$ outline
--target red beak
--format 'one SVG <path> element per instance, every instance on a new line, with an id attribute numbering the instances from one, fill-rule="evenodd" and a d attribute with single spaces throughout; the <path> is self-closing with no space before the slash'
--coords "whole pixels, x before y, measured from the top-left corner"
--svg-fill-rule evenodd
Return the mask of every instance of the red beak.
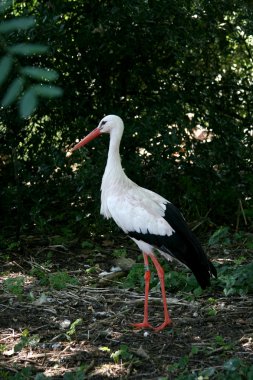
<path id="1" fill-rule="evenodd" d="M 71 153 L 72 152 L 80 148 L 88 143 L 100 135 L 101 133 L 100 129 L 97 127 L 85 137 L 71 149 Z"/>

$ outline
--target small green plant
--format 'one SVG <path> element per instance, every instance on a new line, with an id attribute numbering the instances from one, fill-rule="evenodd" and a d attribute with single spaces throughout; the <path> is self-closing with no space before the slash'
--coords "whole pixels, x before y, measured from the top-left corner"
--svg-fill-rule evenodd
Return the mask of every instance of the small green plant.
<path id="1" fill-rule="evenodd" d="M 82 249 L 91 249 L 95 246 L 94 245 L 92 242 L 88 241 L 83 241 L 81 244 Z"/>
<path id="2" fill-rule="evenodd" d="M 34 267 L 33 267 L 30 272 L 31 275 L 37 277 L 39 281 L 40 285 L 45 286 L 49 284 L 49 276 L 48 272 L 45 271 L 45 269 L 43 269 L 40 267 L 36 267 L 38 266 Z"/>
<path id="3" fill-rule="evenodd" d="M 225 351 L 228 351 L 232 349 L 233 347 L 234 346 L 230 343 L 227 343 L 224 338 L 220 335 L 216 335 L 214 338 L 214 342 L 216 346 L 217 347 L 221 348 Z"/>
<path id="4" fill-rule="evenodd" d="M 7 251 L 11 251 L 16 250 L 20 248 L 20 242 L 12 241 L 8 243 Z"/>
<path id="5" fill-rule="evenodd" d="M 171 377 L 172 375 L 175 376 L 179 372 L 182 374 L 180 375 L 186 374 L 184 373 L 188 372 L 189 356 L 186 356 L 186 355 L 182 357 L 178 360 L 178 362 L 168 365 L 167 370 Z M 172 377 L 174 378 L 176 377 Z"/>
<path id="6" fill-rule="evenodd" d="M 66 288 L 68 284 L 75 285 L 79 284 L 78 283 L 78 280 L 75 278 L 71 276 L 66 272 L 62 271 L 64 272 L 58 272 L 50 274 L 49 275 L 49 282 L 51 287 L 57 290 L 61 290 Z"/>
<path id="7" fill-rule="evenodd" d="M 206 368 L 198 373 L 196 379 L 205 379 L 224 380 L 222 379 L 231 380 L 253 380 L 253 365 L 245 362 L 239 358 L 235 357 L 225 361 L 221 368 L 219 369 L 212 367 Z"/>
<path id="8" fill-rule="evenodd" d="M 253 379 L 253 365 L 249 365 L 249 366 L 240 359 L 238 358 L 232 358 L 230 359 L 224 363 L 223 367 L 224 371 L 226 374 L 225 378 L 230 380 L 240 380 L 244 379 L 251 380 Z"/>
<path id="9" fill-rule="evenodd" d="M 10 379 L 9 374 L 10 373 L 5 370 L 1 370 L 0 368 L 0 377 L 2 380 L 6 380 Z"/>
<path id="10" fill-rule="evenodd" d="M 107 346 L 101 346 L 100 345 L 99 350 L 105 352 L 110 352 L 111 351 L 109 347 Z"/>
<path id="11" fill-rule="evenodd" d="M 168 378 L 172 378 L 175 380 L 197 380 L 195 379 L 204 380 L 212 379 L 215 380 L 253 380 L 253 365 L 242 360 L 238 358 L 232 358 L 224 362 L 224 364 L 220 367 L 211 367 L 205 368 L 197 372 L 195 370 L 193 373 L 189 366 L 190 357 L 195 354 L 190 353 L 189 356 L 183 356 L 178 362 L 168 365 L 167 369 L 169 376 Z M 220 340 L 220 338 L 217 339 Z"/>
<path id="12" fill-rule="evenodd" d="M 118 258 L 121 257 L 126 257 L 127 254 L 126 249 L 122 248 L 117 249 L 113 250 L 113 253 L 112 253 L 114 257 Z"/>
<path id="13" fill-rule="evenodd" d="M 117 350 L 111 353 L 110 356 L 114 361 L 116 365 L 117 364 L 118 364 L 121 358 L 123 360 L 128 360 L 132 359 L 133 354 L 129 351 L 129 347 L 128 346 L 123 344 L 123 345 L 120 346 L 119 350 Z M 107 346 L 102 346 L 98 348 L 100 349 L 98 350 L 109 353 L 111 352 L 111 349 Z"/>
<path id="14" fill-rule="evenodd" d="M 114 361 L 117 365 L 119 362 L 121 358 L 124 361 L 130 360 L 131 359 L 133 355 L 130 353 L 129 348 L 127 345 L 121 345 L 119 350 L 116 351 L 111 354 L 110 356 Z"/>
<path id="15" fill-rule="evenodd" d="M 49 286 L 57 290 L 65 289 L 68 285 L 68 284 L 77 285 L 78 281 L 75 277 L 71 276 L 66 272 L 62 271 L 60 272 L 50 273 L 41 267 L 34 267 L 30 272 L 31 275 L 35 276 L 39 279 L 39 283 L 44 286 Z"/>
<path id="16" fill-rule="evenodd" d="M 5 351 L 7 346 L 4 344 L 0 344 L 0 353 L 1 353 Z"/>
<path id="17" fill-rule="evenodd" d="M 27 329 L 26 329 L 22 332 L 20 340 L 14 347 L 14 352 L 18 352 L 22 350 L 25 347 L 30 346 L 34 347 L 35 346 L 39 343 L 40 339 L 39 335 L 35 334 L 30 336 L 29 330 Z"/>
<path id="18" fill-rule="evenodd" d="M 30 274 L 33 276 L 37 277 L 41 286 L 46 286 L 50 284 L 49 278 L 49 274 L 51 270 L 53 267 L 52 259 L 53 255 L 53 252 L 49 250 L 47 253 L 45 262 L 44 262 L 40 264 L 34 263 L 34 265 L 30 271 Z"/>
<path id="19" fill-rule="evenodd" d="M 129 272 L 125 280 L 124 281 L 123 286 L 126 288 L 135 288 L 137 287 L 142 288 L 144 285 L 144 267 L 142 263 L 135 263 Z M 153 275 L 151 278 L 151 287 L 152 285 L 152 281 Z"/>
<path id="20" fill-rule="evenodd" d="M 76 320 L 70 325 L 70 328 L 66 333 L 67 338 L 70 340 L 71 340 L 72 335 L 76 334 L 76 327 L 81 324 L 82 324 L 83 320 L 80 318 Z"/>
<path id="21" fill-rule="evenodd" d="M 11 293 L 16 296 L 20 299 L 23 297 L 24 291 L 24 277 L 16 277 L 14 278 L 9 278 L 4 281 L 3 284 L 4 291 Z"/>
<path id="22" fill-rule="evenodd" d="M 217 310 L 213 307 L 209 307 L 207 310 L 207 315 L 210 316 L 215 316 L 217 314 Z"/>

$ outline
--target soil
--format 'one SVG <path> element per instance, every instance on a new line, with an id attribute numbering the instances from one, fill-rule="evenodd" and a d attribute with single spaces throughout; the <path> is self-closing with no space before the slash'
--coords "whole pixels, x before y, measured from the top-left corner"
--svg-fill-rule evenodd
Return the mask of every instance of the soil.
<path id="1" fill-rule="evenodd" d="M 2 256 L 1 263 L 3 270 L 0 280 L 0 372 L 3 378 L 20 373 L 26 368 L 30 368 L 33 378 L 39 372 L 51 379 L 127 379 L 176 379 L 179 375 L 190 374 L 196 377 L 206 371 L 211 375 L 222 370 L 225 362 L 233 358 L 237 358 L 250 365 L 253 361 L 253 296 L 225 297 L 222 289 L 208 290 L 196 298 L 182 292 L 178 294 L 167 294 L 169 311 L 173 321 L 172 325 L 158 333 L 151 330 L 136 330 L 130 324 L 134 322 L 141 322 L 143 317 L 143 289 L 125 289 L 121 286 L 126 273 L 102 277 L 101 272 L 110 270 L 114 263 L 110 242 L 105 243 L 100 253 L 91 248 L 83 249 L 67 248 L 62 245 L 53 245 L 40 239 L 31 238 L 26 241 L 19 252 L 8 252 L 8 260 Z M 78 284 L 70 284 L 65 288 L 57 290 L 48 284 L 43 285 L 31 272 L 32 267 L 45 273 L 64 271 L 78 279 Z M 152 290 L 150 300 L 150 321 L 154 326 L 163 322 L 163 309 L 159 291 Z M 3 286 L 5 279 L 25 276 L 24 291 L 21 295 Z M 130 250 L 129 256 L 135 257 L 137 252 Z"/>

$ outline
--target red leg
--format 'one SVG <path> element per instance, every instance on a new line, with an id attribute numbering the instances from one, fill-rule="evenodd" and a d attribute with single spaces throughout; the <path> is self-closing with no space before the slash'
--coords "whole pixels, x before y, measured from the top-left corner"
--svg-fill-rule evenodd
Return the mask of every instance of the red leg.
<path id="1" fill-rule="evenodd" d="M 164 322 L 159 326 L 155 328 L 155 331 L 160 331 L 166 327 L 166 326 L 171 324 L 172 322 L 169 316 L 167 305 L 165 288 L 164 279 L 164 271 L 162 267 L 155 256 L 151 255 L 150 256 L 152 261 L 157 271 L 158 276 L 160 280 L 161 290 L 163 303 L 164 311 Z"/>
<path id="2" fill-rule="evenodd" d="M 149 268 L 148 255 L 144 253 L 143 252 L 144 261 L 145 275 L 144 273 L 145 285 L 145 292 L 144 311 L 144 317 L 143 322 L 133 324 L 134 327 L 139 329 L 144 328 L 153 328 L 149 322 L 148 321 L 148 304 L 149 288 L 151 273 Z"/>

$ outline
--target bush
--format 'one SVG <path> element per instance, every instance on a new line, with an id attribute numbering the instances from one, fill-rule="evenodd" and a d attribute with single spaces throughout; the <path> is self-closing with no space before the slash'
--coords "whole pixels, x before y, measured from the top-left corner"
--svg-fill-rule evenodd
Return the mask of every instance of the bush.
<path id="1" fill-rule="evenodd" d="M 0 113 L 1 146 L 1 200 L 1 225 L 6 233 L 13 233 L 13 226 L 25 232 L 26 228 L 47 233 L 54 228 L 61 229 L 66 222 L 74 233 L 81 230 L 85 234 L 99 227 L 98 211 L 99 184 L 105 164 L 108 140 L 104 138 L 66 160 L 65 155 L 67 147 L 95 126 L 104 114 L 115 113 L 124 119 L 126 126 L 122 148 L 123 164 L 128 175 L 141 185 L 157 191 L 181 207 L 190 219 L 208 214 L 216 224 L 236 224 L 238 220 L 238 205 L 239 199 L 245 211 L 251 210 L 253 181 L 252 168 L 252 122 L 250 114 L 252 99 L 252 58 L 249 52 L 252 44 L 251 36 L 252 7 L 238 0 L 215 1 L 210 2 L 182 1 L 179 6 L 177 1 L 144 2 L 140 0 L 133 2 L 63 2 L 59 0 L 52 3 L 32 2 L 25 6 L 19 1 L 6 11 L 5 18 L 21 17 L 29 20 L 33 15 L 36 27 L 5 34 L 6 46 L 14 46 L 29 38 L 29 43 L 49 46 L 47 54 L 31 54 L 23 49 L 1 94 L 2 100 L 18 71 L 29 77 L 28 92 L 38 75 L 53 75 L 47 81 L 59 75 L 57 84 L 64 89 L 62 100 L 49 98 L 49 102 L 42 101 L 33 108 L 33 116 L 25 120 L 20 120 L 14 103 Z M 25 104 L 30 105 L 28 93 L 24 92 Z M 45 72 L 44 67 L 54 68 L 51 74 Z M 196 128 L 203 134 L 196 139 Z M 25 116 L 30 114 L 25 106 Z M 3 59 L 9 59 L 6 52 Z"/>

